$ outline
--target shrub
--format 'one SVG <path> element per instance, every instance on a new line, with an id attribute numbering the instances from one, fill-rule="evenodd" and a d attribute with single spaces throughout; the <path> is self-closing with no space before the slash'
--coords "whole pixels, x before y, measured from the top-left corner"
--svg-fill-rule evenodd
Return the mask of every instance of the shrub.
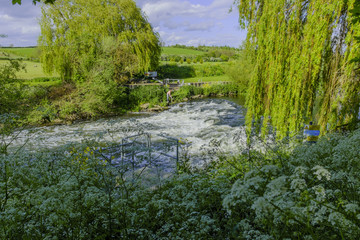
<path id="1" fill-rule="evenodd" d="M 205 64 L 203 65 L 196 65 L 194 66 L 195 72 L 196 77 L 203 77 L 216 76 L 220 76 L 225 74 L 224 68 L 219 64 Z"/>
<path id="2" fill-rule="evenodd" d="M 28 121 L 34 123 L 48 123 L 53 121 L 57 116 L 57 111 L 53 104 L 50 103 L 47 99 L 43 99 L 29 114 L 28 117 Z"/>
<path id="3" fill-rule="evenodd" d="M 161 86 L 141 86 L 131 90 L 129 98 L 129 102 L 132 103 L 133 106 L 137 106 L 145 103 L 149 103 L 153 105 L 165 105 L 166 103 L 166 88 L 165 88 Z"/>
<path id="4" fill-rule="evenodd" d="M 0 113 L 6 113 L 10 112 L 19 105 L 18 99 L 20 99 L 22 86 L 20 81 L 17 80 L 16 75 L 19 71 L 25 70 L 25 65 L 21 61 L 17 60 L 9 60 L 9 62 L 5 64 L 0 64 Z"/>
<path id="5" fill-rule="evenodd" d="M 135 224 L 133 239 L 140 239 L 144 238 L 143 232 L 146 232 L 146 236 L 152 236 L 148 239 L 220 239 L 227 235 L 226 223 L 227 219 L 227 215 L 220 203 L 223 195 L 227 193 L 229 189 L 229 181 L 225 178 L 211 178 L 202 174 L 197 174 L 193 175 L 183 175 L 170 181 L 159 189 L 153 192 L 150 199 L 145 204 L 133 217 Z"/>
<path id="6" fill-rule="evenodd" d="M 218 95 L 229 96 L 233 96 L 237 95 L 238 91 L 238 86 L 235 84 L 211 84 L 207 85 L 203 85 L 203 90 L 204 88 L 203 94 L 206 96 L 214 96 Z"/>
<path id="7" fill-rule="evenodd" d="M 243 179 L 237 180 L 233 186 L 230 194 L 225 198 L 223 203 L 230 214 L 236 234 L 242 239 L 356 239 L 360 238 L 360 223 L 359 216 L 360 192 L 356 189 L 360 188 L 359 166 L 360 158 L 360 129 L 346 136 L 337 134 L 324 137 L 316 144 L 312 145 L 305 144 L 295 149 L 292 155 L 285 161 L 277 161 L 277 164 L 271 164 L 249 171 Z"/>
<path id="8" fill-rule="evenodd" d="M 240 51 L 240 52 L 238 60 L 233 61 L 229 62 L 225 69 L 225 73 L 231 78 L 234 83 L 238 84 L 240 92 L 245 93 L 247 90 L 249 81 L 251 80 L 253 73 L 254 65 L 252 62 L 251 58 L 247 55 L 245 50 Z"/>
<path id="9" fill-rule="evenodd" d="M 224 178 L 211 178 L 206 175 L 185 175 L 171 179 L 166 183 L 152 190 L 141 185 L 139 181 L 139 175 L 132 178 L 126 167 L 114 167 L 109 164 L 111 157 L 101 157 L 101 149 L 96 149 L 90 146 L 64 146 L 54 150 L 44 150 L 38 153 L 19 152 L 5 155 L 0 153 L 0 239 L 161 239 L 172 239 L 176 238 L 193 239 L 218 239 L 226 235 L 226 220 L 228 216 L 222 207 L 221 202 L 223 195 L 228 193 L 230 187 L 229 182 Z"/>
<path id="10" fill-rule="evenodd" d="M 159 78 L 184 78 L 195 77 L 195 71 L 193 67 L 194 66 L 185 65 L 187 66 L 183 65 L 180 66 L 176 64 L 163 64 L 165 65 L 161 65 L 158 69 L 158 74 Z"/>
<path id="11" fill-rule="evenodd" d="M 186 98 L 190 98 L 191 96 L 198 95 L 202 95 L 203 93 L 203 89 L 198 87 L 196 87 L 192 85 L 188 85 L 186 86 L 182 86 L 179 90 L 175 91 L 172 95 L 174 100 L 177 101 L 181 101 Z"/>

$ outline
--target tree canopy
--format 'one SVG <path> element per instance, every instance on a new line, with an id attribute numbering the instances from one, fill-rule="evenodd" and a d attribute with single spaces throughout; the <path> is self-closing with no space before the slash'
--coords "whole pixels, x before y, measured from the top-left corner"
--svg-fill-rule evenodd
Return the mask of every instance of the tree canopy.
<path id="1" fill-rule="evenodd" d="M 359 42 L 355 41 L 360 32 L 360 24 L 354 20 L 356 16 L 352 10 L 356 1 L 351 0 L 237 0 L 240 19 L 240 25 L 248 30 L 246 45 L 255 64 L 254 73 L 249 85 L 247 100 L 247 127 L 254 125 L 262 126 L 262 130 L 265 135 L 271 125 L 275 128 L 279 138 L 294 134 L 301 129 L 303 124 L 312 121 L 321 125 L 322 133 L 337 126 L 356 122 L 358 118 L 360 101 L 359 97 L 360 85 L 358 69 L 359 63 L 351 60 L 359 56 Z"/>
<path id="2" fill-rule="evenodd" d="M 22 1 L 23 0 L 12 0 L 12 4 L 14 5 L 17 4 L 21 5 Z M 44 0 L 43 2 L 46 4 L 51 4 L 55 2 L 57 0 Z M 41 0 L 33 0 L 33 4 L 36 4 L 37 2 L 41 2 Z"/>
<path id="3" fill-rule="evenodd" d="M 45 71 L 50 73 L 55 70 L 60 73 L 63 79 L 68 81 L 73 80 L 83 81 L 99 62 L 99 58 L 107 59 L 111 59 L 110 64 L 114 64 L 113 75 L 116 81 L 121 82 L 132 74 L 145 71 L 156 68 L 158 64 L 161 50 L 159 38 L 158 34 L 154 32 L 151 26 L 133 0 L 110 0 L 106 1 L 90 0 L 57 0 L 53 4 L 42 6 L 42 17 L 40 21 L 41 30 L 41 34 L 39 38 L 38 45 L 42 52 L 41 61 L 43 62 Z"/>

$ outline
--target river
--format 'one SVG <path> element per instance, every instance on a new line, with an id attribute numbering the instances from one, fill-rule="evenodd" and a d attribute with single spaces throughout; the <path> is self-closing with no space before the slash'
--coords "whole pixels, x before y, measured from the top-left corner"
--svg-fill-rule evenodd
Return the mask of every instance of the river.
<path id="1" fill-rule="evenodd" d="M 107 119 L 102 119 L 95 121 L 81 122 L 70 125 L 61 125 L 28 129 L 23 131 L 13 145 L 14 148 L 21 146 L 26 142 L 25 148 L 29 150 L 34 151 L 44 148 L 52 148 L 71 143 L 78 143 L 88 140 L 94 140 L 100 142 L 104 141 L 116 143 L 121 143 L 123 138 L 143 132 L 149 133 L 152 137 L 152 141 L 155 142 L 159 134 L 178 139 L 187 146 L 186 149 L 187 153 L 195 160 L 209 153 L 213 153 L 214 149 L 221 149 L 222 152 L 229 153 L 237 153 L 245 143 L 245 133 L 244 122 L 245 108 L 241 105 L 241 101 L 237 99 L 201 99 L 201 100 L 179 103 L 171 106 L 170 109 L 160 113 L 149 113 L 129 114 L 125 116 Z"/>

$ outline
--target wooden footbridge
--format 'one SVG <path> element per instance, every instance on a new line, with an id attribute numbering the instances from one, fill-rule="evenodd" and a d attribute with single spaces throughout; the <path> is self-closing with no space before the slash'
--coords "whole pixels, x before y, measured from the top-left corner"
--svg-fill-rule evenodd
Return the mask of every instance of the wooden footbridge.
<path id="1" fill-rule="evenodd" d="M 198 87 L 200 87 L 206 84 L 210 85 L 213 84 L 229 84 L 232 82 L 228 81 L 224 81 L 204 82 L 200 81 L 196 82 L 184 83 L 184 80 L 178 79 L 166 79 L 162 80 L 157 80 L 157 82 L 151 83 L 135 83 L 125 85 L 127 86 L 131 89 L 133 89 L 142 86 L 167 86 L 171 89 L 178 89 L 183 86 L 187 86 L 192 85 Z"/>

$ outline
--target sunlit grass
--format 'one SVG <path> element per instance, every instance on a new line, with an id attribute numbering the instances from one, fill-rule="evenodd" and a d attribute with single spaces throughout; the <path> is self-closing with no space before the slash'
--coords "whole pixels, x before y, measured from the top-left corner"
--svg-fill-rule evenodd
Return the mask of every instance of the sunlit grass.
<path id="1" fill-rule="evenodd" d="M 45 77 L 59 77 L 59 74 L 53 73 L 55 74 L 51 75 L 45 74 L 42 68 L 42 64 L 37 62 L 25 61 L 22 62 L 25 63 L 26 67 L 26 71 L 21 71 L 16 74 L 17 78 L 22 79 L 29 79 Z M 9 61 L 6 60 L 0 60 L 0 65 L 5 64 Z"/>
<path id="2" fill-rule="evenodd" d="M 201 55 L 205 54 L 205 52 L 196 50 L 188 49 L 179 48 L 173 47 L 163 47 L 162 50 L 162 54 L 169 55 L 177 55 L 181 56 L 192 55 Z"/>
<path id="3" fill-rule="evenodd" d="M 33 47 L 30 47 L 26 48 L 1 48 L 1 51 L 11 54 L 11 58 L 13 56 L 19 57 L 32 58 L 37 58 L 39 54 L 37 48 Z"/>
<path id="4" fill-rule="evenodd" d="M 217 76 L 203 77 L 185 78 L 184 81 L 185 83 L 196 82 L 218 82 L 231 81 L 229 77 L 230 76 L 224 75 L 220 75 L 222 76 Z"/>

